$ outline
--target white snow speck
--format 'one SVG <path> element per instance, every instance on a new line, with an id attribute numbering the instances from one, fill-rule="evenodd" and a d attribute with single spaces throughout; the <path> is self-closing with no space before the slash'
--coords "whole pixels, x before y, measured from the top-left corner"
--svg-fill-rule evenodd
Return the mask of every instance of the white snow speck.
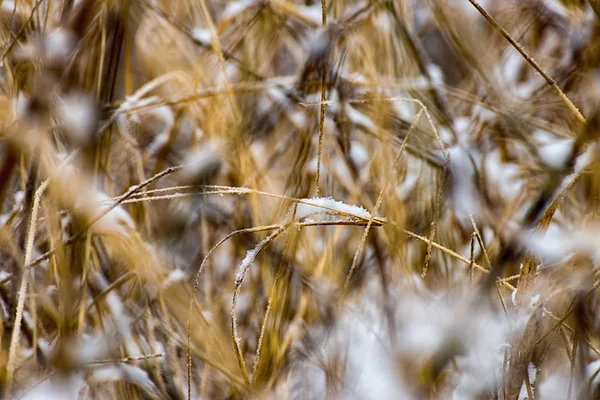
<path id="1" fill-rule="evenodd" d="M 481 121 L 492 122 L 496 117 L 496 113 L 493 111 L 489 109 L 479 105 L 475 105 L 473 108 L 473 113 L 477 115 L 478 115 L 481 120 Z"/>
<path id="2" fill-rule="evenodd" d="M 301 129 L 305 127 L 306 127 L 307 119 L 306 115 L 303 111 L 299 110 L 296 110 L 288 114 L 290 121 L 294 124 L 296 128 Z"/>
<path id="3" fill-rule="evenodd" d="M 180 175 L 183 180 L 187 182 L 197 181 L 209 178 L 218 172 L 222 168 L 222 163 L 220 155 L 221 143 L 215 139 L 211 141 L 208 141 L 197 147 L 189 150 L 184 161 L 185 166 Z"/>
<path id="4" fill-rule="evenodd" d="M 538 153 L 543 162 L 549 167 L 555 170 L 561 170 L 565 168 L 567 162 L 572 154 L 574 143 L 573 139 L 562 139 L 543 145 L 538 148 Z"/>
<path id="5" fill-rule="evenodd" d="M 260 242 L 252 249 L 248 250 L 245 257 L 239 265 L 238 268 L 235 279 L 235 284 L 239 285 L 243 279 L 248 269 L 253 262 L 256 258 L 258 254 L 267 243 L 271 241 L 271 236 L 268 236 Z"/>
<path id="6" fill-rule="evenodd" d="M 164 283 L 164 286 L 167 286 L 173 283 L 174 283 L 186 280 L 186 275 L 184 271 L 178 268 L 170 272 Z"/>
<path id="7" fill-rule="evenodd" d="M 526 232 L 523 236 L 531 251 L 545 263 L 551 263 L 556 262 L 573 251 L 574 247 L 572 241 L 568 239 L 569 235 L 564 232 L 555 224 L 551 224 L 547 231 L 542 233 L 536 233 L 527 238 Z"/>
<path id="8" fill-rule="evenodd" d="M 155 386 L 147 372 L 136 366 L 122 363 L 118 365 L 109 365 L 96 368 L 93 372 L 90 378 L 92 381 L 99 382 L 118 382 L 123 381 L 132 383 L 144 389 L 150 393 L 155 395 L 158 394 Z"/>
<path id="9" fill-rule="evenodd" d="M 226 7 L 222 15 L 223 20 L 231 18 L 236 16 L 242 12 L 246 9 L 258 3 L 258 0 L 241 0 L 237 1 L 232 1 L 228 2 Z"/>
<path id="10" fill-rule="evenodd" d="M 128 229 L 135 230 L 135 224 L 133 220 L 126 210 L 120 206 L 114 207 L 112 210 L 108 211 L 114 202 L 103 192 L 97 190 L 85 197 L 80 197 L 76 203 L 75 208 L 85 210 L 89 213 L 88 217 L 92 220 L 102 216 L 92 227 L 93 231 L 109 233 L 110 232 L 119 234 L 125 236 L 129 235 Z"/>
<path id="11" fill-rule="evenodd" d="M 369 118 L 348 104 L 345 104 L 345 110 L 346 114 L 351 123 L 358 126 L 362 127 L 370 131 L 376 131 L 376 126 L 374 122 Z"/>
<path id="12" fill-rule="evenodd" d="M 594 378 L 592 384 L 592 386 L 597 386 L 600 382 L 600 373 L 598 373 L 598 370 L 600 370 L 600 359 L 599 359 L 589 363 L 586 367 L 586 376 L 589 378 Z"/>
<path id="13" fill-rule="evenodd" d="M 61 103 L 57 108 L 57 119 L 64 128 L 70 140 L 77 145 L 84 145 L 89 143 L 93 136 L 96 123 L 98 117 L 96 107 L 91 98 L 82 94 L 74 94 L 62 99 Z"/>
<path id="14" fill-rule="evenodd" d="M 47 60 L 52 64 L 61 63 L 67 61 L 70 55 L 74 49 L 77 43 L 77 39 L 74 33 L 64 28 L 59 28 L 55 30 L 45 38 L 45 51 Z"/>
<path id="15" fill-rule="evenodd" d="M 371 215 L 367 210 L 360 206 L 354 205 L 349 205 L 343 202 L 337 201 L 332 198 L 324 198 L 320 197 L 318 198 L 302 199 L 300 203 L 298 203 L 296 215 L 299 219 L 317 214 L 330 213 L 339 213 L 366 219 L 370 219 Z"/>
<path id="16" fill-rule="evenodd" d="M 363 145 L 356 141 L 352 141 L 350 147 L 350 151 L 349 153 L 350 157 L 355 164 L 360 167 L 365 165 L 369 159 L 368 153 L 367 152 Z"/>
<path id="17" fill-rule="evenodd" d="M 435 85 L 443 85 L 444 83 L 444 74 L 442 70 L 438 65 L 434 64 L 430 64 L 427 66 L 427 70 L 431 78 L 432 83 Z"/>
<path id="18" fill-rule="evenodd" d="M 128 354 L 132 356 L 141 356 L 142 352 L 137 344 L 133 339 L 133 336 L 130 327 L 130 317 L 126 314 L 124 306 L 118 295 L 114 292 L 110 292 L 106 297 L 106 302 L 114 318 L 120 336 L 122 337 L 127 349 Z"/>
<path id="19" fill-rule="evenodd" d="M 279 104 L 284 105 L 284 106 L 289 104 L 289 99 L 286 95 L 285 91 L 281 88 L 277 87 L 272 87 L 267 90 L 268 95 L 276 102 Z"/>
<path id="20" fill-rule="evenodd" d="M 521 56 L 516 52 L 512 50 L 508 53 L 506 55 L 503 63 L 502 74 L 505 80 L 511 83 L 516 83 L 521 68 L 523 64 L 523 60 Z"/>
<path id="21" fill-rule="evenodd" d="M 519 176 L 520 171 L 518 166 L 513 163 L 506 163 L 501 160 L 500 152 L 496 150 L 486 156 L 484 166 L 486 175 L 489 182 L 494 182 L 499 191 L 499 194 L 506 200 L 514 200 L 518 194 L 523 190 L 523 180 Z"/>
<path id="22" fill-rule="evenodd" d="M 201 28 L 196 28 L 192 30 L 192 35 L 195 40 L 205 45 L 210 45 L 211 41 L 211 36 L 212 36 L 209 30 Z"/>
<path id="23" fill-rule="evenodd" d="M 85 383 L 82 374 L 72 374 L 67 376 L 57 376 L 46 379 L 38 385 L 22 396 L 15 397 L 15 399 L 30 400 L 74 400 L 79 398 L 79 394 Z"/>
<path id="24" fill-rule="evenodd" d="M 477 215 L 480 211 L 480 202 L 479 193 L 474 183 L 475 177 L 475 170 L 468 151 L 459 145 L 448 148 L 448 154 L 452 170 L 453 181 L 452 196 L 457 216 L 462 219 L 466 218 L 469 214 Z"/>
<path id="25" fill-rule="evenodd" d="M 389 12 L 383 11 L 379 11 L 376 15 L 374 19 L 374 24 L 382 33 L 387 34 L 391 34 L 394 30 L 394 22 Z"/>
<path id="26" fill-rule="evenodd" d="M 529 381 L 532 385 L 535 383 L 537 376 L 537 370 L 534 364 L 530 362 L 528 365 L 528 375 Z"/>
<path id="27" fill-rule="evenodd" d="M 543 400 L 564 400 L 567 396 L 568 387 L 569 381 L 569 375 L 568 371 L 564 370 L 553 374 L 549 376 L 538 386 L 539 394 L 539 398 Z"/>
<path id="28" fill-rule="evenodd" d="M 303 16 L 306 20 L 311 22 L 316 25 L 320 25 L 322 21 L 322 12 L 320 4 L 317 4 L 312 6 L 308 6 L 296 5 L 295 8 L 297 12 Z"/>
<path id="29" fill-rule="evenodd" d="M 8 272 L 4 271 L 0 271 L 0 281 L 2 281 L 8 278 L 11 275 Z"/>

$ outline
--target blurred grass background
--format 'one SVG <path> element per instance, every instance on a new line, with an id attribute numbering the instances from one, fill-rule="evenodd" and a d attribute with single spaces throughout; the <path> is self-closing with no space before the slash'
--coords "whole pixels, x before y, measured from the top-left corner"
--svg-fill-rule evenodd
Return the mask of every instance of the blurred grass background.
<path id="1" fill-rule="evenodd" d="M 598 311 L 599 207 L 600 3 L 596 0 L 371 0 L 367 1 L 217 0 L 5 0 L 0 2 L 0 315 L 0 393 L 7 399 L 225 399 L 248 398 L 289 399 L 592 399 L 600 397 L 600 320 Z"/>

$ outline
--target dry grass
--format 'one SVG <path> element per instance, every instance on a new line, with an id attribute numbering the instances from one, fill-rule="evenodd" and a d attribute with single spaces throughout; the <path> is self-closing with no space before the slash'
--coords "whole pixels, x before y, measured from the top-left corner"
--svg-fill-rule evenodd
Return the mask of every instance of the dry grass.
<path id="1" fill-rule="evenodd" d="M 599 237 L 600 9 L 599 1 L 533 0 L 294 1 L 290 0 L 196 1 L 5 0 L 0 3 L 1 63 L 0 70 L 0 397 L 12 399 L 131 399 L 146 398 L 399 399 L 591 399 L 600 397 Z"/>

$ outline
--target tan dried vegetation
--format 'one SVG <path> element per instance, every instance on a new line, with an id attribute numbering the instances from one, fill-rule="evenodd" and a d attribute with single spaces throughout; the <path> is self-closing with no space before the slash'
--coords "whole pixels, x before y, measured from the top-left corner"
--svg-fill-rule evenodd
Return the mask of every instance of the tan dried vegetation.
<path id="1" fill-rule="evenodd" d="M 0 2 L 0 392 L 9 399 L 232 399 L 236 398 L 343 399 L 591 399 L 600 397 L 599 241 L 600 3 L 596 0 L 303 0 L 64 0 L 5 0 Z"/>

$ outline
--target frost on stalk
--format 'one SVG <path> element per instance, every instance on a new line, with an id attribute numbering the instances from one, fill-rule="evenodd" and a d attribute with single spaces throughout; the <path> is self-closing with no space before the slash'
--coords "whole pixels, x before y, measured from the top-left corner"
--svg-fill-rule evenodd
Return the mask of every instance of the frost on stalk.
<path id="1" fill-rule="evenodd" d="M 318 198 L 303 199 L 298 204 L 296 211 L 296 217 L 299 218 L 312 217 L 316 215 L 331 214 L 331 213 L 338 214 L 342 214 L 348 216 L 352 216 L 364 219 L 370 219 L 371 215 L 367 210 L 360 206 L 354 205 L 349 205 L 343 202 L 337 201 L 332 198 L 324 198 L 320 197 Z"/>
<path id="2" fill-rule="evenodd" d="M 256 258 L 258 254 L 271 240 L 271 235 L 257 244 L 255 248 L 248 250 L 245 257 L 240 264 L 237 271 L 235 279 L 235 284 L 238 285 L 241 283 L 247 271 Z"/>
<path id="3" fill-rule="evenodd" d="M 537 370 L 534 364 L 530 362 L 528 365 L 527 369 L 527 373 L 528 379 L 530 385 L 533 389 L 537 376 Z M 529 399 L 529 395 L 527 389 L 527 387 L 524 382 L 522 385 L 518 398 L 518 400 L 532 400 L 534 399 Z"/>

